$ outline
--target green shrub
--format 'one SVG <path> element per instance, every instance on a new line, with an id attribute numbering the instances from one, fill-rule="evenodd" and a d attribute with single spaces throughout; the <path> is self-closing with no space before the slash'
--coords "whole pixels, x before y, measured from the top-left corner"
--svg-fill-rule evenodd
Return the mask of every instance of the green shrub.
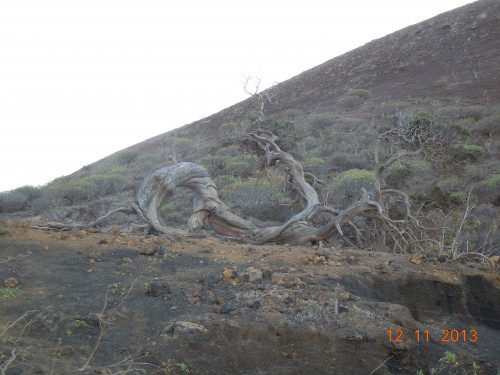
<path id="1" fill-rule="evenodd" d="M 341 173 L 329 184 L 329 200 L 331 200 L 334 205 L 341 208 L 346 207 L 356 199 L 358 198 L 361 188 L 363 188 L 369 192 L 374 192 L 374 187 L 373 183 L 374 179 L 374 172 L 369 170 L 356 169 L 352 169 Z"/>
<path id="2" fill-rule="evenodd" d="M 293 150 L 297 141 L 299 140 L 299 136 L 294 123 L 290 121 L 283 121 L 279 119 L 271 117 L 264 120 L 260 125 L 260 129 L 266 129 L 274 134 L 279 138 L 276 142 L 278 146 L 285 150 L 289 152 Z"/>
<path id="3" fill-rule="evenodd" d="M 135 161 L 139 155 L 139 151 L 126 150 L 121 152 L 116 155 L 116 159 L 119 165 L 127 165 Z"/>
<path id="4" fill-rule="evenodd" d="M 206 168 L 209 173 L 212 177 L 215 177 L 226 172 L 224 168 L 224 161 L 225 157 L 218 155 L 206 155 L 196 161 L 199 164 Z"/>
<path id="5" fill-rule="evenodd" d="M 392 164 L 385 172 L 385 178 L 384 176 L 385 183 L 389 188 L 402 189 L 408 188 L 409 184 L 409 181 L 414 174 L 412 170 L 406 166 L 398 163 L 399 164 Z"/>
<path id="6" fill-rule="evenodd" d="M 375 115 L 378 116 L 386 118 L 393 116 L 396 112 L 404 110 L 407 110 L 410 106 L 410 104 L 406 102 L 383 102 L 379 104 L 378 104 L 375 110 Z"/>
<path id="7" fill-rule="evenodd" d="M 448 85 L 449 81 L 449 77 L 447 76 L 443 76 L 441 77 L 435 81 L 435 86 L 438 87 L 444 87 Z"/>
<path id="8" fill-rule="evenodd" d="M 218 190 L 221 191 L 228 186 L 237 184 L 241 182 L 241 180 L 239 177 L 230 175 L 220 175 L 218 176 L 213 178 Z"/>
<path id="9" fill-rule="evenodd" d="M 250 177 L 259 167 L 257 160 L 252 155 L 248 154 L 244 154 L 239 156 L 231 157 L 232 156 L 223 157 L 222 161 L 223 163 L 223 170 L 224 174 L 237 175 L 243 177 Z"/>
<path id="10" fill-rule="evenodd" d="M 311 128 L 313 132 L 317 132 L 316 133 L 331 127 L 335 124 L 335 119 L 332 114 L 327 113 L 323 113 L 321 114 L 316 114 L 311 116 L 308 121 Z"/>
<path id="11" fill-rule="evenodd" d="M 346 109 L 352 109 L 357 107 L 363 103 L 371 96 L 371 91 L 364 89 L 349 89 L 338 101 L 338 105 Z"/>
<path id="12" fill-rule="evenodd" d="M 431 191 L 427 194 L 417 196 L 416 199 L 424 202 L 428 205 L 436 205 L 442 209 L 448 209 L 459 206 L 463 203 L 463 194 L 456 192 L 449 192 L 445 190 L 440 186 L 438 184 L 434 184 L 431 189 Z"/>
<path id="13" fill-rule="evenodd" d="M 25 194 L 19 192 L 12 191 L 0 193 L 0 212 L 16 212 L 21 210 L 25 208 L 26 204 L 27 204 L 28 198 Z"/>
<path id="14" fill-rule="evenodd" d="M 325 172 L 328 166 L 325 160 L 321 158 L 317 157 L 311 157 L 302 162 L 302 166 L 305 172 L 309 172 L 315 174 L 321 174 Z"/>
<path id="15" fill-rule="evenodd" d="M 177 200 L 172 198 L 162 205 L 159 210 L 160 215 L 167 224 L 185 224 L 189 217 L 189 212 L 186 211 L 185 208 L 176 204 Z"/>
<path id="16" fill-rule="evenodd" d="M 49 195 L 55 200 L 61 201 L 67 199 L 72 205 L 79 202 L 88 201 L 108 195 L 115 194 L 122 190 L 126 185 L 127 180 L 125 174 L 114 171 L 115 174 L 105 175 L 98 175 L 94 174 L 81 177 L 68 177 L 56 179 L 47 186 L 45 190 L 45 194 Z"/>
<path id="17" fill-rule="evenodd" d="M 474 131 L 479 134 L 486 137 L 491 137 L 500 135 L 500 113 L 495 113 L 483 118 L 476 123 L 474 127 Z"/>
<path id="18" fill-rule="evenodd" d="M 290 199 L 273 184 L 267 180 L 262 180 L 254 178 L 246 181 L 241 180 L 225 187 L 222 191 L 221 196 L 236 212 L 246 217 L 253 217 L 262 220 L 280 220 L 285 212 L 282 206 L 290 203 Z"/>
<path id="19" fill-rule="evenodd" d="M 476 184 L 474 189 L 474 193 L 478 198 L 481 203 L 490 203 L 496 206 L 500 206 L 500 173 L 494 173 L 485 180 L 480 182 Z"/>
<path id="20" fill-rule="evenodd" d="M 462 145 L 456 149 L 457 156 L 459 160 L 464 160 L 475 161 L 484 153 L 484 149 L 480 146 L 476 145 Z"/>
<path id="21" fill-rule="evenodd" d="M 21 291 L 19 288 L 0 288 L 0 301 L 5 301 L 11 298 L 13 298 L 17 296 Z"/>
<path id="22" fill-rule="evenodd" d="M 25 209 L 28 204 L 41 196 L 42 192 L 41 188 L 28 185 L 22 187 L 14 189 L 15 190 L 0 193 L 0 212 L 16 212 Z"/>
<path id="23" fill-rule="evenodd" d="M 450 119 L 471 119 L 476 121 L 487 115 L 489 111 L 487 107 L 483 106 L 476 105 L 466 106 L 462 105 L 458 106 L 445 106 L 439 109 L 438 114 L 442 117 Z"/>
<path id="24" fill-rule="evenodd" d="M 345 152 L 338 151 L 333 153 L 328 160 L 328 165 L 336 171 L 344 171 L 352 169 L 363 169 L 371 165 L 371 160 L 370 163 L 366 163 L 359 158 L 358 157 L 354 157 Z"/>
<path id="25" fill-rule="evenodd" d="M 301 118 L 304 114 L 302 110 L 298 109 L 293 109 L 293 108 L 285 111 L 285 117 L 287 120 L 294 121 Z"/>

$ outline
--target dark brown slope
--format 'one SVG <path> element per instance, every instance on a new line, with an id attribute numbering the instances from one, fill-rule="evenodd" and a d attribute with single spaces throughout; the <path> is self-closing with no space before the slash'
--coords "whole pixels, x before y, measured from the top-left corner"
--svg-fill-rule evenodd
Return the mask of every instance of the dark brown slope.
<path id="1" fill-rule="evenodd" d="M 500 100 L 499 78 L 500 56 L 500 2 L 495 0 L 484 0 L 447 12 L 374 41 L 314 68 L 284 83 L 286 93 L 294 92 L 299 94 L 287 96 L 283 103 L 292 107 L 303 107 L 313 103 L 334 104 L 340 95 L 350 88 L 366 88 L 371 90 L 375 98 L 381 100 L 404 100 L 422 98 L 457 99 L 484 102 L 495 102 Z"/>
<path id="2" fill-rule="evenodd" d="M 430 103 L 437 99 L 443 102 L 459 102 L 489 104 L 500 102 L 500 0 L 482 0 L 461 7 L 378 39 L 302 73 L 278 85 L 279 96 L 267 110 L 267 115 L 276 115 L 288 109 L 299 109 L 308 114 L 318 108 L 333 110 L 340 96 L 351 88 L 366 88 L 372 91 L 371 102 L 375 104 L 384 101 L 410 101 Z M 241 112 L 250 109 L 251 102 L 247 100 L 206 118 L 168 133 L 174 134 L 205 136 L 209 139 L 217 134 L 216 127 L 222 123 L 234 119 L 236 107 Z M 163 140 L 166 133 L 145 142 L 150 147 L 158 140 Z"/>

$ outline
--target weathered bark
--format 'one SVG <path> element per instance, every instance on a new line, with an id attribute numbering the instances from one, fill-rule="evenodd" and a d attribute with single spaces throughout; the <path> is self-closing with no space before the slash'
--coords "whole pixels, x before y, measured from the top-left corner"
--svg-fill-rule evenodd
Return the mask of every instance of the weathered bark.
<path id="1" fill-rule="evenodd" d="M 119 212 L 128 213 L 134 213 L 138 214 L 141 218 L 145 219 L 142 214 L 141 210 L 134 204 L 126 207 L 119 207 L 112 210 L 108 212 L 104 215 L 89 223 L 85 224 L 67 224 L 55 222 L 51 222 L 42 224 L 35 224 L 31 225 L 32 228 L 37 229 L 45 230 L 64 231 L 76 230 L 87 229 L 95 226 L 99 224 L 112 215 Z"/>

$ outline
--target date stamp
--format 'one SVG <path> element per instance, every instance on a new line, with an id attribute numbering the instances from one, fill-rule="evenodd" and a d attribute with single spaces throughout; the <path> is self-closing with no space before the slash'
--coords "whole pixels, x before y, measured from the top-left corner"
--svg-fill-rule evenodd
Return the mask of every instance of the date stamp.
<path id="1" fill-rule="evenodd" d="M 438 337 L 431 337 L 429 330 L 420 330 L 418 329 L 412 332 L 406 332 L 401 329 L 394 329 L 396 330 L 389 329 L 387 332 L 389 342 L 400 343 L 413 341 L 420 342 L 430 342 L 453 343 L 461 342 L 464 343 L 474 343 L 478 341 L 478 335 L 475 329 L 466 330 L 450 329 L 443 329 Z"/>

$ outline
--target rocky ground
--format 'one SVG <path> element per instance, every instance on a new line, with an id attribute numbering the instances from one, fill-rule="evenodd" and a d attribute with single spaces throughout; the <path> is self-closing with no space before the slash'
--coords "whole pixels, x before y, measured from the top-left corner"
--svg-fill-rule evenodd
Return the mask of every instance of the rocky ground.
<path id="1" fill-rule="evenodd" d="M 106 233 L 87 231 L 61 232 L 34 230 L 26 223 L 14 221 L 0 222 L 0 314 L 0 374 L 395 374 L 429 374 L 434 367 L 441 374 L 497 374 L 500 370 L 500 274 L 490 263 L 473 260 L 454 262 L 436 256 L 402 255 L 323 247 L 252 246 L 210 237 L 170 241 L 156 236 L 121 233 L 115 228 Z"/>

